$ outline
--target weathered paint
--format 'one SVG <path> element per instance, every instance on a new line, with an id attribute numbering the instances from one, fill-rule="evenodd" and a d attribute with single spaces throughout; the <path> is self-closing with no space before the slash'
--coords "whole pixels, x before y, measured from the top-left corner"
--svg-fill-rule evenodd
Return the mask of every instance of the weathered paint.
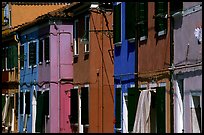
<path id="1" fill-rule="evenodd" d="M 188 64 L 195 64 L 202 61 L 202 43 L 198 45 L 198 41 L 195 37 L 194 34 L 194 30 L 198 27 L 202 26 L 202 8 L 201 10 L 187 15 L 188 16 L 184 16 L 178 20 L 175 21 L 174 38 L 174 65 L 176 66 Z M 183 118 L 184 120 L 184 133 L 192 133 L 191 120 L 191 113 L 190 115 L 191 110 L 190 106 L 191 102 L 191 93 L 196 91 L 201 93 L 200 94 L 202 95 L 202 66 L 198 67 L 194 67 L 186 69 L 175 70 L 174 76 L 176 81 L 182 81 L 183 79 L 183 87 L 184 95 L 183 100 L 184 114 Z M 201 4 L 201 2 L 183 2 L 183 10 L 185 10 L 197 5 Z M 187 48 L 188 50 L 188 55 L 187 52 Z"/>

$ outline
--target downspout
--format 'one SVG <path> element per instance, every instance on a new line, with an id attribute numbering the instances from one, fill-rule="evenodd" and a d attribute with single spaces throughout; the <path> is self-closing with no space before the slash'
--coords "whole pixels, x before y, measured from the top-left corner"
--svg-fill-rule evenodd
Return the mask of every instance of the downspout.
<path id="1" fill-rule="evenodd" d="M 173 79 L 174 70 L 172 70 L 174 69 L 170 70 L 170 125 L 171 133 L 174 133 L 174 105 L 173 97 L 174 93 L 173 86 L 174 77 Z M 173 35 L 174 37 L 174 31 L 173 27 L 174 23 L 174 19 L 170 14 L 170 65 L 173 69 L 174 65 L 174 40 Z"/>

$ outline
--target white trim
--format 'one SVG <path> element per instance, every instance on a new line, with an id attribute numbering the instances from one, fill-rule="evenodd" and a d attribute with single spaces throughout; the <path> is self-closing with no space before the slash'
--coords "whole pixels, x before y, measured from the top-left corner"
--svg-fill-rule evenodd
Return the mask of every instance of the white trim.
<path id="1" fill-rule="evenodd" d="M 165 35 L 166 33 L 166 29 L 161 31 L 160 31 L 156 34 L 159 36 Z"/>
<path id="2" fill-rule="evenodd" d="M 135 88 L 135 84 L 130 84 L 130 88 Z"/>
<path id="3" fill-rule="evenodd" d="M 131 39 L 127 39 L 129 43 L 134 43 L 135 42 L 135 38 L 129 38 Z"/>
<path id="4" fill-rule="evenodd" d="M 88 88 L 89 86 L 89 84 L 85 84 L 84 87 Z"/>
<path id="5" fill-rule="evenodd" d="M 116 88 L 121 88 L 121 84 L 117 85 L 116 84 Z"/>
<path id="6" fill-rule="evenodd" d="M 78 89 L 80 87 L 78 86 L 74 86 L 74 89 Z"/>
<path id="7" fill-rule="evenodd" d="M 157 83 L 149 83 L 149 87 L 150 89 L 156 87 L 157 87 Z"/>
<path id="8" fill-rule="evenodd" d="M 140 41 L 143 41 L 147 39 L 147 36 L 142 36 L 141 38 L 140 36 Z"/>
<path id="9" fill-rule="evenodd" d="M 141 83 L 140 88 L 147 88 L 149 86 L 146 84 L 142 84 Z"/>
<path id="10" fill-rule="evenodd" d="M 166 87 L 166 82 L 161 82 L 160 84 L 159 82 L 159 87 Z"/>

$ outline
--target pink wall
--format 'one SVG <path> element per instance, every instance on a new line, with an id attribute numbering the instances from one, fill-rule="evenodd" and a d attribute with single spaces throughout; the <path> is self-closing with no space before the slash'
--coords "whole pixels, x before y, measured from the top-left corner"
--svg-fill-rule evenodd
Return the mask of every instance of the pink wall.
<path id="1" fill-rule="evenodd" d="M 58 25 L 58 30 L 56 30 L 53 25 L 50 28 L 50 32 L 54 34 L 51 34 L 50 37 L 50 81 L 52 81 L 56 82 L 61 78 L 62 79 L 73 79 L 72 57 L 71 46 L 72 41 L 69 40 L 73 38 L 72 35 L 73 27 L 70 25 Z M 49 132 L 53 133 L 66 132 L 66 133 L 71 132 L 70 123 L 68 117 L 70 115 L 69 106 L 70 102 L 68 94 L 66 95 L 65 91 L 71 89 L 72 87 L 73 86 L 69 84 L 58 86 L 58 84 L 51 84 L 50 87 L 50 128 Z M 60 58 L 60 70 L 58 70 L 58 58 Z M 59 95 L 60 97 L 60 102 L 61 104 L 59 106 Z M 57 55 L 60 50 L 60 56 Z M 57 34 L 58 32 L 62 32 L 61 34 Z M 72 34 L 70 34 L 66 32 L 70 32 Z M 60 77 L 59 76 L 59 71 L 60 73 Z M 59 51 L 59 47 L 60 45 L 60 49 Z"/>

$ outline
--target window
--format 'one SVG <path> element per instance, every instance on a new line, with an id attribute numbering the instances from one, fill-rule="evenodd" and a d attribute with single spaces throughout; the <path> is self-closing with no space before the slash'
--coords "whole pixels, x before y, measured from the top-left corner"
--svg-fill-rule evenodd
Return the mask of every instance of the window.
<path id="1" fill-rule="evenodd" d="M 18 66 L 18 50 L 17 45 L 14 45 L 10 48 L 12 48 L 12 56 L 11 54 L 12 60 L 12 68 L 15 68 L 13 67 L 17 68 Z"/>
<path id="2" fill-rule="evenodd" d="M 70 123 L 78 123 L 78 89 L 71 89 L 71 112 L 70 119 Z"/>
<path id="3" fill-rule="evenodd" d="M 88 91 L 88 87 L 82 87 L 81 90 L 81 122 L 84 126 L 85 125 L 89 124 L 89 100 Z"/>
<path id="4" fill-rule="evenodd" d="M 11 47 L 7 47 L 6 51 L 7 57 L 7 68 L 6 66 L 7 70 L 10 70 L 11 68 L 11 63 L 12 59 L 11 55 L 12 51 L 11 53 Z"/>
<path id="5" fill-rule="evenodd" d="M 23 69 L 24 67 L 24 45 L 20 46 L 20 68 Z"/>
<path id="6" fill-rule="evenodd" d="M 2 49 L 2 55 L 1 53 L 2 57 L 2 68 L 3 72 L 5 68 L 6 70 L 6 63 L 5 65 L 6 61 L 6 51 L 5 50 L 7 49 L 3 48 Z"/>
<path id="7" fill-rule="evenodd" d="M 9 8 L 9 4 L 7 3 L 4 8 L 3 11 L 2 15 L 3 13 L 2 18 L 3 16 L 2 20 L 3 18 L 2 24 L 5 25 L 9 25 L 10 23 L 9 18 L 10 20 L 10 14 L 9 16 L 10 13 Z"/>
<path id="8" fill-rule="evenodd" d="M 79 54 L 79 50 L 78 39 L 78 29 L 79 31 L 78 26 L 78 20 L 75 20 L 74 23 L 74 55 L 78 55 Z"/>
<path id="9" fill-rule="evenodd" d="M 90 22 L 90 17 L 89 16 L 85 16 L 85 34 L 84 38 L 85 42 L 85 52 L 89 52 L 89 35 L 90 37 L 89 31 L 90 28 L 89 24 L 90 26 L 89 20 Z"/>
<path id="10" fill-rule="evenodd" d="M 147 38 L 148 32 L 148 3 L 146 2 L 127 2 L 126 5 L 126 39 L 130 39 L 128 40 L 135 38 L 136 35 L 135 30 L 137 30 L 138 34 L 138 35 L 140 38 L 140 40 L 143 40 Z"/>
<path id="11" fill-rule="evenodd" d="M 200 107 L 202 107 L 202 103 L 201 92 L 191 92 L 191 97 L 192 95 L 191 102 L 191 125 L 192 133 L 199 133 L 203 132 L 201 130 L 201 123 L 202 117 L 201 112 L 202 108 Z"/>
<path id="12" fill-rule="evenodd" d="M 29 68 L 31 66 L 35 66 L 36 64 L 36 42 L 30 42 L 29 45 Z"/>
<path id="13" fill-rule="evenodd" d="M 122 42 L 121 41 L 121 3 L 115 6 L 114 7 L 113 22 L 114 23 L 113 28 L 114 34 L 113 38 L 113 42 L 114 44 Z"/>
<path id="14" fill-rule="evenodd" d="M 50 44 L 49 37 L 46 37 L 44 40 L 44 53 L 45 57 L 44 55 L 45 61 L 46 63 L 50 62 Z"/>
<path id="15" fill-rule="evenodd" d="M 165 18 L 165 16 L 168 12 L 168 2 L 155 2 L 155 17 L 156 15 L 155 20 L 155 29 L 159 37 L 160 36 L 166 34 L 167 28 L 167 18 Z"/>
<path id="16" fill-rule="evenodd" d="M 23 108 L 24 104 L 24 93 L 22 92 L 20 92 L 20 114 L 24 114 L 23 113 L 24 108 L 23 110 L 24 106 Z"/>
<path id="17" fill-rule="evenodd" d="M 39 40 L 39 64 L 42 64 L 43 60 L 43 40 L 41 40 L 43 39 Z"/>

